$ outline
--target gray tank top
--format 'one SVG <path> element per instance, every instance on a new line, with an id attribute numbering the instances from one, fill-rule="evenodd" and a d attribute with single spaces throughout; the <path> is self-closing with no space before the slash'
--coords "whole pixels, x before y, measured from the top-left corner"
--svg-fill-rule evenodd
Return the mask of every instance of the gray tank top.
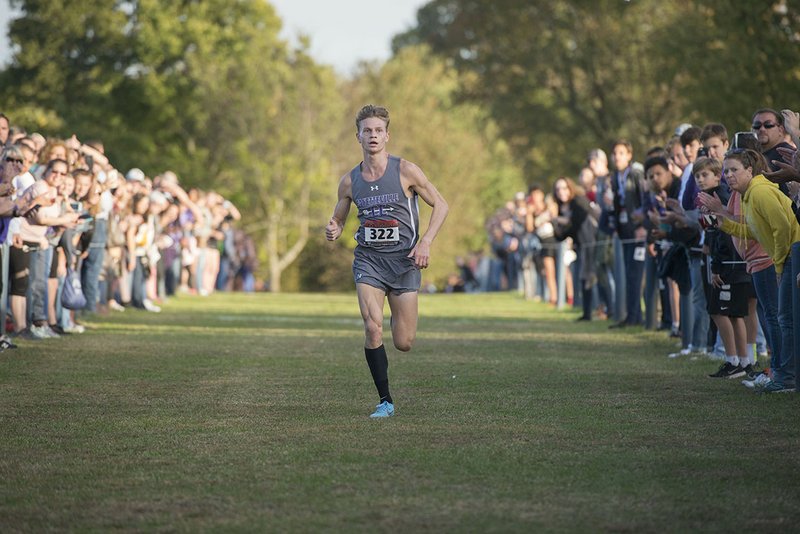
<path id="1" fill-rule="evenodd" d="M 400 158 L 390 155 L 384 175 L 377 180 L 370 182 L 364 180 L 359 164 L 350 173 L 352 198 L 357 208 L 360 225 L 355 236 L 359 248 L 365 251 L 374 250 L 383 253 L 408 252 L 415 246 L 418 238 L 419 216 L 418 196 L 415 192 L 412 198 L 406 197 L 400 180 Z"/>

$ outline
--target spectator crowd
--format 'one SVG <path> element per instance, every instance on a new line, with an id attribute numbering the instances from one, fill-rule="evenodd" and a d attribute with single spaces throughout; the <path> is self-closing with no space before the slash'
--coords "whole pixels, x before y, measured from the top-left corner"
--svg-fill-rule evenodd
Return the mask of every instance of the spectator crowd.
<path id="1" fill-rule="evenodd" d="M 478 253 L 456 260 L 459 271 L 449 278 L 447 291 L 520 290 L 527 297 L 557 305 L 562 301 L 581 308 L 580 321 L 611 320 L 610 330 L 640 326 L 664 331 L 682 345 L 670 358 L 707 356 L 721 361 L 711 379 L 742 378 L 745 386 L 772 394 L 800 389 L 800 293 L 800 114 L 763 108 L 752 114 L 751 130 L 730 135 L 723 124 L 680 125 L 664 145 L 650 148 L 639 163 L 631 143 L 621 138 L 610 147 L 610 159 L 602 148 L 591 149 L 577 178 L 558 177 L 550 190 L 536 183 L 495 212 L 485 224 L 493 256 Z M 37 340 L 82 332 L 81 316 L 136 308 L 157 314 L 160 301 L 182 290 L 205 296 L 215 290 L 253 290 L 256 256 L 252 239 L 234 225 L 242 217 L 234 205 L 216 192 L 182 188 L 177 174 L 168 170 L 151 178 L 137 167 L 122 173 L 112 166 L 100 141 L 61 140 L 26 131 L 0 112 L 0 254 L 2 265 L 0 309 L 7 310 L 5 332 L 0 339 L 0 351 L 15 347 L 19 339 Z"/>
<path id="2" fill-rule="evenodd" d="M 800 153 L 797 149 L 800 124 L 798 113 L 764 108 L 754 111 L 750 130 L 730 135 L 723 124 L 679 125 L 671 138 L 645 152 L 642 163 L 636 160 L 633 145 L 622 138 L 611 145 L 610 158 L 600 147 L 590 151 L 577 178 L 557 177 L 551 191 L 534 184 L 498 210 L 486 223 L 492 258 L 478 253 L 456 260 L 460 273 L 451 275 L 447 291 L 519 290 L 529 298 L 542 299 L 556 306 L 560 299 L 583 309 L 578 320 L 609 319 L 611 330 L 640 326 L 660 330 L 681 341 L 681 349 L 667 356 L 674 358 L 705 356 L 720 360 L 718 369 L 708 376 L 717 379 L 741 378 L 745 386 L 765 392 L 800 391 L 800 270 Z"/>
<path id="3" fill-rule="evenodd" d="M 0 338 L 0 351 L 15 347 L 19 339 L 36 340 L 83 332 L 82 315 L 97 313 L 122 312 L 131 307 L 158 314 L 160 301 L 181 291 L 207 295 L 216 290 L 240 289 L 253 291 L 256 256 L 252 239 L 235 226 L 241 215 L 234 205 L 216 192 L 183 188 L 176 173 L 167 171 L 151 178 L 136 167 L 123 173 L 114 168 L 99 141 L 80 142 L 75 136 L 66 140 L 45 137 L 37 133 L 29 133 L 0 112 L 0 241 L 2 257 L 2 309 L 7 310 L 5 334 Z"/>

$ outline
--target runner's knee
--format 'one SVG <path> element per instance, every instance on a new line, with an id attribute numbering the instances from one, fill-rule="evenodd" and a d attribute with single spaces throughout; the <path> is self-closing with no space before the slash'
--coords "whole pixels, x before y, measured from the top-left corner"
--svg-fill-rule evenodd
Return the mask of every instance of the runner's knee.
<path id="1" fill-rule="evenodd" d="M 406 352 L 410 351 L 412 347 L 415 340 L 414 336 L 408 336 L 404 337 L 393 338 L 393 342 L 396 349 L 402 352 Z"/>
<path id="2" fill-rule="evenodd" d="M 379 323 L 370 319 L 370 320 L 365 321 L 365 333 L 367 340 L 375 346 L 374 343 L 378 343 L 382 340 L 383 330 L 382 324 Z"/>

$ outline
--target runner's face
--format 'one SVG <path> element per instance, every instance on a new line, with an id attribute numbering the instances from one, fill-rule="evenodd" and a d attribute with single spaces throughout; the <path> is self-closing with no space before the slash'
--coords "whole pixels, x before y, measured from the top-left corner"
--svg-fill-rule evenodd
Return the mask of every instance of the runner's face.
<path id="1" fill-rule="evenodd" d="M 375 154 L 384 150 L 389 137 L 385 121 L 376 117 L 371 117 L 361 121 L 359 130 L 357 137 L 363 149 L 370 154 Z"/>

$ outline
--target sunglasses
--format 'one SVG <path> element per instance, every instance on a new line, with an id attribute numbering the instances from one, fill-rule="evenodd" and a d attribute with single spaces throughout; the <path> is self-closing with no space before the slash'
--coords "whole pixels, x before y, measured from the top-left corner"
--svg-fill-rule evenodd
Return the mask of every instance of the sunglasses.
<path id="1" fill-rule="evenodd" d="M 768 122 L 763 123 L 759 122 L 754 122 L 752 125 L 752 130 L 756 131 L 762 128 L 767 129 L 771 129 L 776 127 L 780 125 L 777 124 Z"/>
<path id="2" fill-rule="evenodd" d="M 6 162 L 11 163 L 15 163 L 19 165 L 23 165 L 24 164 L 24 160 L 10 157 L 6 157 L 5 160 Z"/>

